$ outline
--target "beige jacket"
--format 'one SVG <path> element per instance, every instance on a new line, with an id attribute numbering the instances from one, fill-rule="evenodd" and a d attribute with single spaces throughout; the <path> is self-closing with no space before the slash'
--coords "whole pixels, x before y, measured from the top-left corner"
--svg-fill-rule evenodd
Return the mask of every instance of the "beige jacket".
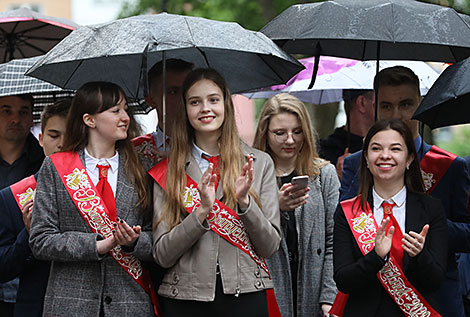
<path id="1" fill-rule="evenodd" d="M 162 296 L 184 300 L 213 301 L 215 296 L 216 272 L 216 264 L 218 258 L 220 268 L 224 294 L 246 293 L 258 291 L 273 287 L 273 283 L 266 272 L 262 269 L 246 254 L 209 229 L 207 221 L 201 224 L 193 212 L 169 232 L 164 222 L 153 230 L 153 255 L 156 262 L 167 270 L 158 292 Z M 274 165 L 270 157 L 265 153 L 246 146 L 245 153 L 254 155 L 254 179 L 252 187 L 259 195 L 264 209 L 260 209 L 252 198 L 246 211 L 238 214 L 246 229 L 255 251 L 261 257 L 269 257 L 278 250 L 281 238 L 280 233 L 280 219 L 278 203 L 278 194 L 275 176 Z M 165 201 L 163 189 L 155 182 L 154 187 L 154 223 L 160 218 Z M 186 162 L 186 173 L 198 183 L 202 174 L 192 155 Z M 221 200 L 223 191 L 220 185 L 216 194 L 217 199 Z"/>

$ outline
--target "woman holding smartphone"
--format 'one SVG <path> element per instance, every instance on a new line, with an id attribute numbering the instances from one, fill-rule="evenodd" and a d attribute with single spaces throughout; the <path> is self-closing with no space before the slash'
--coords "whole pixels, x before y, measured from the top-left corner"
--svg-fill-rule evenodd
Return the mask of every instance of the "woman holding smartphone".
<path id="1" fill-rule="evenodd" d="M 405 123 L 400 120 L 384 120 L 374 124 L 366 135 L 363 146 L 360 174 L 359 195 L 338 205 L 335 217 L 334 246 L 334 278 L 340 291 L 348 295 L 342 316 L 439 316 L 435 293 L 445 278 L 447 255 L 447 226 L 445 213 L 439 200 L 425 194 L 422 175 L 411 132 Z M 345 303 L 338 300 L 335 304 L 335 312 L 337 303 Z"/>
<path id="2" fill-rule="evenodd" d="M 153 316 L 156 297 L 150 283 L 149 274 L 142 261 L 151 261 L 151 204 L 148 177 L 135 152 L 128 132 L 136 124 L 132 116 L 128 114 L 128 105 L 122 89 L 115 84 L 104 82 L 90 82 L 78 89 L 73 99 L 68 118 L 62 151 L 46 158 L 39 172 L 31 223 L 30 243 L 33 254 L 38 259 L 52 261 L 43 310 L 45 316 Z"/>
<path id="3" fill-rule="evenodd" d="M 156 262 L 167 270 L 159 290 L 164 316 L 267 316 L 278 311 L 272 292 L 273 285 L 264 259 L 278 250 L 280 240 L 279 213 L 273 161 L 267 154 L 247 146 L 239 138 L 235 122 L 234 109 L 228 87 L 223 78 L 214 69 L 198 69 L 188 74 L 183 85 L 183 102 L 177 112 L 182 116 L 174 125 L 170 155 L 168 160 L 163 160 L 148 172 L 156 182 L 154 186 L 154 230 L 153 254 Z"/>
<path id="4" fill-rule="evenodd" d="M 268 259 L 268 265 L 273 279 L 276 298 L 283 316 L 327 316 L 336 294 L 336 288 L 333 279 L 333 215 L 337 205 L 339 183 L 334 166 L 318 157 L 310 119 L 305 105 L 297 98 L 285 92 L 272 97 L 266 101 L 261 112 L 254 143 L 254 147 L 269 153 L 274 160 L 279 191 L 278 195 L 283 236 L 279 251 Z M 306 188 L 302 184 L 305 175 L 308 181 Z M 297 183 L 296 176 L 301 176 Z"/>

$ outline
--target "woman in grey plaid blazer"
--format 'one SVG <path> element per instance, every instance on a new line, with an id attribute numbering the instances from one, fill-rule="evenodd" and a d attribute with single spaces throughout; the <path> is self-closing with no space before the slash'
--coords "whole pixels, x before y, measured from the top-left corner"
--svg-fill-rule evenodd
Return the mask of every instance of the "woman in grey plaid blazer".
<path id="1" fill-rule="evenodd" d="M 279 189 L 279 202 L 283 235 L 279 251 L 267 260 L 273 281 L 275 294 L 282 316 L 327 316 L 337 292 L 333 277 L 333 217 L 338 201 L 339 182 L 334 167 L 326 161 L 319 158 L 316 150 L 309 116 L 304 104 L 295 97 L 288 94 L 277 94 L 265 103 L 261 112 L 254 143 L 254 147 L 267 152 L 272 156 L 275 164 Z M 307 187 L 292 185 L 292 178 L 299 175 L 308 175 Z"/>
<path id="2" fill-rule="evenodd" d="M 139 284 L 121 266 L 108 252 L 120 244 L 124 254 L 130 254 L 143 261 L 152 261 L 151 213 L 144 213 L 152 205 L 147 192 L 146 173 L 134 151 L 128 131 L 136 122 L 128 115 L 127 102 L 121 88 L 111 83 L 96 82 L 86 84 L 78 90 L 73 100 L 68 119 L 64 143 L 64 150 L 77 152 L 91 179 L 95 185 L 98 180 L 97 164 L 109 163 L 110 167 L 107 178 L 114 194 L 117 217 L 112 235 L 105 238 L 92 230 L 80 213 L 63 183 L 56 167 L 58 163 L 53 156 L 54 164 L 50 157 L 46 158 L 39 174 L 32 219 L 30 242 L 34 256 L 39 259 L 52 261 L 51 270 L 44 305 L 44 316 L 154 316 L 153 309 L 149 296 Z M 113 203 L 108 200 L 105 206 L 111 211 Z M 62 153 L 52 154 L 59 158 Z"/>

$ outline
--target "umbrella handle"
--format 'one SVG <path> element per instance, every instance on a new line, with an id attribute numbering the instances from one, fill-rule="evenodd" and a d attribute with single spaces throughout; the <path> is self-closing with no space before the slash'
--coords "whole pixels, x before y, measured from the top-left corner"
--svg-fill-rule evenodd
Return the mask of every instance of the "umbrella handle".
<path id="1" fill-rule="evenodd" d="M 311 81 L 308 87 L 308 89 L 312 89 L 313 86 L 315 82 L 318 71 L 319 66 L 321 49 L 320 44 L 321 43 L 317 42 L 316 52 L 315 56 L 314 69 L 313 69 Z"/>

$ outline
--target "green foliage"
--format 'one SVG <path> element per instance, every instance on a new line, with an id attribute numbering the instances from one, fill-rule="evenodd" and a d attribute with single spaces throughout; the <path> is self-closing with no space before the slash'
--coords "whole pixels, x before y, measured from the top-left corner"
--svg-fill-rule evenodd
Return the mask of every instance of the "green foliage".
<path id="1" fill-rule="evenodd" d="M 470 138 L 470 128 L 469 124 L 464 126 L 460 126 L 452 128 L 452 138 L 448 141 L 437 142 L 438 146 L 461 157 L 470 155 L 470 144 L 468 141 Z"/>
<path id="2" fill-rule="evenodd" d="M 123 6 L 119 15 L 119 18 L 148 13 L 158 13 L 166 10 L 169 13 L 194 16 L 202 17 L 224 21 L 235 21 L 247 29 L 258 30 L 278 14 L 293 4 L 307 2 L 317 2 L 319 1 L 271 0 L 165 0 L 138 0 L 136 4 L 132 5 L 126 1 Z"/>

